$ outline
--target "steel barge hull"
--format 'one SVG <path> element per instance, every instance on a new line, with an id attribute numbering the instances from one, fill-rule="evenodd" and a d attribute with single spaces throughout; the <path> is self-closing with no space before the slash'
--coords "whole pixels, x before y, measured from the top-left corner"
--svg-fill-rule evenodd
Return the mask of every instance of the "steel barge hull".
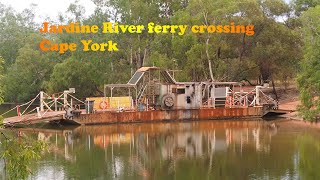
<path id="1" fill-rule="evenodd" d="M 203 120 L 236 119 L 241 119 L 260 118 L 266 114 L 262 106 L 256 106 L 258 107 L 232 108 L 212 108 L 190 109 L 162 110 L 146 111 L 138 111 L 120 112 L 110 111 L 98 112 L 91 114 L 81 114 L 77 117 L 73 117 L 73 121 L 82 125 L 105 124 L 130 123 L 161 122 L 168 121 L 175 122 L 173 121 L 192 120 Z"/>

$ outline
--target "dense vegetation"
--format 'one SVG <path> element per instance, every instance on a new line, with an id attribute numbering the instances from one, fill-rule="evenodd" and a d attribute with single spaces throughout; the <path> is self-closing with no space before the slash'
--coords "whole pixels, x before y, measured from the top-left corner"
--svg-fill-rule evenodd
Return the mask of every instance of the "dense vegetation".
<path id="1" fill-rule="evenodd" d="M 304 38 L 304 45 L 303 49 L 304 53 L 304 57 L 301 63 L 301 70 L 298 77 L 298 82 L 300 90 L 300 97 L 302 105 L 300 108 L 301 113 L 305 116 L 306 119 L 312 120 L 316 120 L 315 116 L 320 114 L 320 97 L 319 99 L 320 92 L 320 6 L 318 6 L 311 8 L 303 14 L 301 18 L 303 26 L 302 30 Z"/>
<path id="2" fill-rule="evenodd" d="M 22 102 L 34 96 L 41 90 L 52 92 L 58 92 L 75 86 L 78 97 L 101 95 L 104 83 L 125 83 L 134 71 L 140 67 L 153 65 L 171 69 L 183 70 L 176 75 L 176 79 L 180 81 L 203 81 L 207 80 L 230 81 L 239 81 L 244 80 L 259 83 L 278 80 L 286 85 L 299 74 L 299 82 L 303 104 L 302 111 L 306 115 L 310 115 L 309 110 L 313 109 L 312 115 L 307 117 L 312 119 L 320 110 L 320 104 L 317 98 L 320 90 L 319 83 L 319 53 L 319 0 L 295 0 L 288 3 L 282 0 L 203 0 L 199 1 L 191 0 L 158 0 L 150 1 L 134 0 L 130 1 L 122 0 L 93 0 L 97 7 L 92 15 L 84 18 L 85 7 L 75 3 L 71 4 L 65 14 L 58 17 L 56 23 L 53 19 L 51 23 L 64 25 L 73 22 L 79 22 L 86 25 L 100 25 L 104 22 L 118 22 L 122 24 L 145 24 L 152 22 L 159 24 L 213 25 L 234 23 L 247 25 L 252 23 L 255 27 L 255 33 L 252 37 L 244 34 L 233 34 L 213 33 L 195 34 L 188 31 L 182 36 L 170 34 L 149 34 L 145 31 L 141 34 L 65 34 L 39 34 L 40 23 L 35 22 L 34 7 L 32 6 L 21 13 L 17 13 L 11 8 L 0 4 L 0 65 L 3 64 L 3 69 L 0 88 L 4 93 L 5 101 L 12 102 Z M 68 52 L 62 55 L 55 52 L 44 52 L 39 50 L 39 42 L 44 38 L 58 42 L 70 43 L 89 38 L 100 43 L 112 40 L 118 43 L 119 52 L 83 52 L 80 47 L 74 52 Z"/>

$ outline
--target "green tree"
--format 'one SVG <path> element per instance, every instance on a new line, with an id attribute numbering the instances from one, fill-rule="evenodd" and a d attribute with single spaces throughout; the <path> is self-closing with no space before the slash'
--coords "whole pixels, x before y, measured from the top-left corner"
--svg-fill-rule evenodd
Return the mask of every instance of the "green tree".
<path id="1" fill-rule="evenodd" d="M 316 116 L 320 114 L 320 80 L 320 36 L 319 32 L 320 26 L 320 4 L 317 7 L 311 8 L 304 12 L 301 18 L 303 25 L 302 29 L 304 40 L 304 58 L 301 64 L 301 71 L 298 77 L 298 82 L 300 93 L 300 98 L 301 102 L 300 111 L 304 118 L 312 121 L 316 120 Z"/>
<path id="2" fill-rule="evenodd" d="M 54 68 L 52 73 L 50 77 L 50 81 L 45 83 L 46 88 L 50 93 L 59 92 L 71 88 L 75 88 L 77 96 L 80 97 L 93 96 L 95 91 L 97 90 L 97 86 L 94 81 L 96 75 L 97 75 L 96 71 L 89 62 L 83 61 L 76 59 L 70 58 L 61 63 L 57 64 Z"/>
<path id="3" fill-rule="evenodd" d="M 3 70 L 4 60 L 0 55 L 0 104 L 4 103 L 3 102 Z M 1 117 L 0 115 L 0 119 L 1 121 Z"/>
<path id="4" fill-rule="evenodd" d="M 46 150 L 47 146 L 43 141 L 35 141 L 31 139 L 28 139 L 24 137 L 20 137 L 18 138 L 13 135 L 9 133 L 6 136 L 3 129 L 2 119 L 3 119 L 0 115 L 0 127 L 1 135 L 0 140 L 1 142 L 0 157 L 4 159 L 5 171 L 5 178 L 10 179 L 26 179 L 31 172 L 30 166 L 34 160 L 41 158 L 41 153 Z M 0 56 L 0 82 L 2 75 L 2 67 L 3 61 Z M 0 93 L 0 106 L 3 101 L 2 93 Z M 0 85 L 0 92 L 2 90 Z"/>
<path id="5" fill-rule="evenodd" d="M 299 16 L 305 11 L 312 7 L 314 7 L 320 4 L 320 1 L 318 0 L 293 0 L 292 2 L 295 12 L 296 15 Z"/>
<path id="6" fill-rule="evenodd" d="M 0 106 L 3 102 L 3 81 L 2 83 L 3 79 L 3 67 L 4 61 L 2 57 L 0 55 Z M 0 127 L 1 129 L 3 118 L 0 114 L 0 125 L 1 123 Z"/>
<path id="7" fill-rule="evenodd" d="M 192 80 L 203 80 L 210 79 L 235 81 L 239 81 L 243 79 L 251 79 L 261 75 L 263 81 L 271 80 L 273 77 L 285 80 L 290 79 L 296 75 L 298 61 L 300 56 L 300 38 L 298 33 L 291 29 L 284 23 L 277 21 L 281 17 L 290 14 L 290 8 L 283 0 L 271 1 L 258 1 L 254 0 L 230 1 L 203 0 L 201 1 L 190 1 L 186 9 L 182 9 L 176 13 L 172 19 L 176 24 L 201 25 L 210 25 L 229 24 L 233 22 L 237 25 L 244 25 L 253 24 L 255 33 L 252 37 L 244 34 L 227 34 L 211 33 L 195 34 L 191 33 L 182 37 L 174 37 L 172 41 L 174 46 L 173 50 L 174 58 L 178 60 L 180 66 Z M 291 70 L 278 72 L 285 67 Z M 191 40 L 191 36 L 193 41 L 184 41 L 188 39 Z"/>
<path id="8" fill-rule="evenodd" d="M 29 43 L 19 50 L 18 56 L 15 63 L 9 68 L 4 80 L 5 99 L 9 102 L 21 102 L 29 100 L 39 93 L 42 88 L 42 84 L 49 76 L 51 74 L 52 68 L 55 63 L 53 57 L 50 57 L 50 53 L 43 54 L 39 49 L 37 42 L 40 42 L 41 36 L 34 34 L 29 37 Z"/>
<path id="9" fill-rule="evenodd" d="M 19 48 L 22 48 L 27 41 L 26 36 L 27 38 L 29 34 L 34 32 L 35 25 L 34 20 L 34 5 L 20 13 L 15 12 L 11 7 L 7 7 L 0 3 L 0 30 L 1 28 L 0 37 L 0 54 L 5 61 L 5 67 L 4 65 L 5 70 L 14 63 L 18 55 Z"/>
<path id="10" fill-rule="evenodd" d="M 3 158 L 5 163 L 6 178 L 11 180 L 20 179 L 26 179 L 32 171 L 31 166 L 34 161 L 41 158 L 41 153 L 47 149 L 47 145 L 43 141 L 39 141 L 24 137 L 10 137 L 1 132 L 3 136 L 2 141 L 1 158 Z"/>

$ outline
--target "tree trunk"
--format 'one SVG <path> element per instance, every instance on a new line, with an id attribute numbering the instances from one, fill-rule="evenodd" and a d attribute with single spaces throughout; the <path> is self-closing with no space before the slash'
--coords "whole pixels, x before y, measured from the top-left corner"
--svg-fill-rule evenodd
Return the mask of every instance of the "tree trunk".
<path id="1" fill-rule="evenodd" d="M 209 38 L 207 38 L 206 43 L 206 53 L 209 67 L 209 71 L 211 80 L 214 81 L 214 79 L 212 69 L 212 65 L 209 54 L 208 50 L 209 42 Z"/>
<path id="2" fill-rule="evenodd" d="M 142 61 L 142 66 L 144 66 L 145 59 L 147 54 L 147 48 L 145 48 L 144 53 L 144 55 Z"/>
<path id="3" fill-rule="evenodd" d="M 209 43 L 210 37 L 209 39 L 209 34 L 207 34 L 206 47 L 206 54 L 209 67 L 209 71 L 211 80 L 214 81 L 214 79 L 212 69 L 212 63 L 210 59 L 209 50 Z M 205 23 L 208 27 L 207 13 L 206 11 L 204 14 Z"/>
<path id="4" fill-rule="evenodd" d="M 133 51 L 131 46 L 130 53 L 130 63 L 131 69 L 130 67 L 131 71 L 131 77 L 133 74 Z"/>
<path id="5" fill-rule="evenodd" d="M 139 67 L 138 68 L 142 67 L 143 66 L 141 57 L 141 53 L 140 40 L 140 35 L 138 35 L 139 42 L 138 55 L 139 63 Z"/>
<path id="6" fill-rule="evenodd" d="M 245 34 L 243 34 L 242 43 L 242 47 L 240 53 L 239 60 L 240 58 L 240 63 L 242 63 L 242 59 L 245 51 L 246 42 L 245 41 L 245 36 L 246 38 Z"/>

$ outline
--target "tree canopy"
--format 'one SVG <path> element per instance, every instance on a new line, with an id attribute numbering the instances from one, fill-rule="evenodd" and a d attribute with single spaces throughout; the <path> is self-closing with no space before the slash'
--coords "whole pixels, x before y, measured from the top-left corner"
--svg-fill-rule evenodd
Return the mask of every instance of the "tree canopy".
<path id="1" fill-rule="evenodd" d="M 301 104 L 300 110 L 303 116 L 307 119 L 315 120 L 316 115 L 319 115 L 320 111 L 320 97 L 319 99 L 320 91 L 320 5 L 310 8 L 304 12 L 301 18 L 303 26 L 302 30 L 304 37 L 304 45 L 303 49 L 304 53 L 304 57 L 301 63 L 301 72 L 299 73 L 298 80 L 299 89 L 300 89 Z"/>

